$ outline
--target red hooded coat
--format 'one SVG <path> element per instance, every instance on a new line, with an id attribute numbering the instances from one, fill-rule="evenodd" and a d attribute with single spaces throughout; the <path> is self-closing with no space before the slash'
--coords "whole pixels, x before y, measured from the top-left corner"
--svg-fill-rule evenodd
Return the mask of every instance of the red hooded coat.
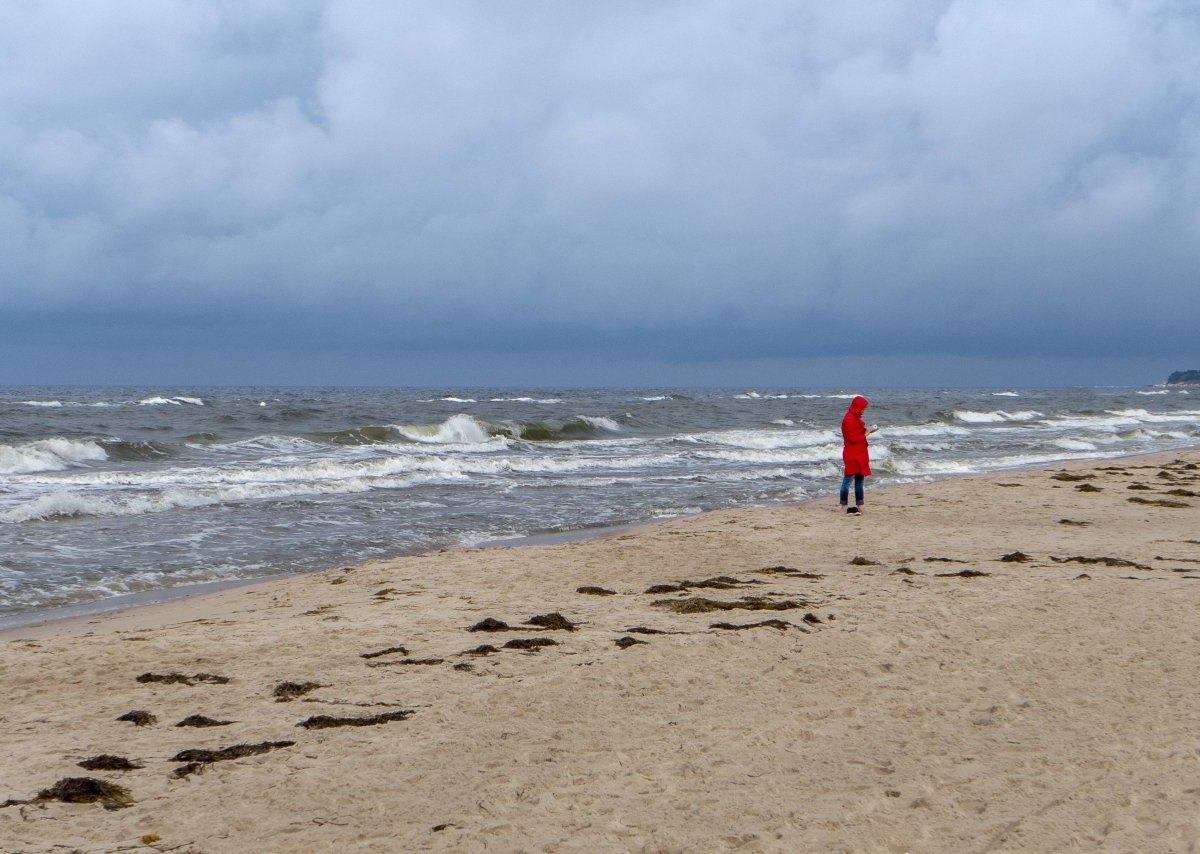
<path id="1" fill-rule="evenodd" d="M 846 475 L 871 475 L 867 438 L 867 430 L 862 414 L 869 404 L 868 399 L 860 395 L 854 397 L 842 421 L 841 428 L 844 442 L 843 457 Z"/>

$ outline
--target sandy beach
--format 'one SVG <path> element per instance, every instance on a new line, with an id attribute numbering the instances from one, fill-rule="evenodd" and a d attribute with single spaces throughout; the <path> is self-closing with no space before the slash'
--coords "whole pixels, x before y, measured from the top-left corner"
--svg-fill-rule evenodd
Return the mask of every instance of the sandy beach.
<path id="1" fill-rule="evenodd" d="M 594 851 L 844 851 L 848 852 L 1193 851 L 1200 849 L 1200 495 L 1200 450 L 871 489 L 861 518 L 837 513 L 831 501 L 717 512 L 562 545 L 450 551 L 338 569 L 113 613 L 18 628 L 1 633 L 0 848 L 3 852 Z M 63 801 L 92 793 L 96 803 Z"/>

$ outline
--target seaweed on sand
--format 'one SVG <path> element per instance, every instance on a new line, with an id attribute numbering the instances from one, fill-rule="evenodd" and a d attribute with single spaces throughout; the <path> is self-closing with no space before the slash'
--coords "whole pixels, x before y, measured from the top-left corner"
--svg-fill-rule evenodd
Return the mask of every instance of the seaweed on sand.
<path id="1" fill-rule="evenodd" d="M 1088 493 L 1098 493 L 1104 490 L 1089 483 L 1083 483 L 1075 486 L 1076 491 Z"/>
<path id="2" fill-rule="evenodd" d="M 810 603 L 793 600 L 771 600 L 759 597 L 748 597 L 732 602 L 714 600 L 702 597 L 690 597 L 682 599 L 657 600 L 652 603 L 653 606 L 667 609 L 679 614 L 706 613 L 739 609 L 756 611 L 763 610 L 781 611 L 801 608 Z"/>
<path id="3" fill-rule="evenodd" d="M 646 645 L 646 642 L 627 636 L 615 640 L 614 642 L 616 646 L 623 650 L 635 645 Z"/>
<path id="4" fill-rule="evenodd" d="M 311 717 L 297 724 L 298 727 L 309 729 L 320 729 L 351 726 L 372 726 L 394 721 L 401 721 L 416 713 L 412 710 L 400 710 L 366 717 L 340 717 L 321 715 Z"/>
<path id="5" fill-rule="evenodd" d="M 960 577 L 964 578 L 987 577 L 990 573 L 978 570 L 969 569 L 965 569 L 957 572 L 947 573 L 938 573 L 936 577 Z"/>
<path id="6" fill-rule="evenodd" d="M 479 656 L 484 656 L 499 652 L 498 648 L 489 644 L 484 644 L 465 651 L 461 654 Z"/>
<path id="7" fill-rule="evenodd" d="M 1061 557 L 1051 556 L 1051 560 L 1056 563 L 1076 563 L 1088 565 L 1102 565 L 1110 567 L 1135 568 L 1145 570 L 1152 570 L 1150 566 L 1137 563 L 1133 561 L 1111 557 L 1087 557 L 1083 556 Z"/>
<path id="8" fill-rule="evenodd" d="M 101 780 L 85 777 L 70 777 L 61 779 L 52 786 L 39 792 L 36 799 L 41 801 L 56 800 L 71 803 L 102 803 L 106 808 L 114 809 L 130 805 L 133 800 L 128 790 L 121 786 Z"/>
<path id="9" fill-rule="evenodd" d="M 494 618 L 489 617 L 480 621 L 468 628 L 469 632 L 490 632 L 511 631 L 515 629 L 504 622 Z"/>
<path id="10" fill-rule="evenodd" d="M 132 770 L 143 768 L 143 765 L 135 763 L 124 757 L 105 754 L 101 754 L 83 760 L 76 764 L 86 770 L 98 770 L 109 771 Z"/>
<path id="11" fill-rule="evenodd" d="M 576 589 L 577 593 L 588 595 L 602 595 L 600 596 L 616 595 L 616 592 L 599 586 L 585 585 L 586 586 L 581 586 Z"/>
<path id="12" fill-rule="evenodd" d="M 175 777 L 185 777 L 200 770 L 206 765 L 214 762 L 231 760 L 251 756 L 294 745 L 295 741 L 285 740 L 286 741 L 262 742 L 255 744 L 239 744 L 217 750 L 199 749 L 188 749 L 180 752 L 171 758 L 171 761 L 188 763 L 174 770 Z"/>
<path id="13" fill-rule="evenodd" d="M 671 584 L 663 584 L 653 585 L 644 592 L 648 594 L 658 594 L 674 592 L 683 592 L 692 588 L 705 589 L 735 589 L 739 587 L 765 583 L 758 580 L 744 580 L 729 576 L 718 576 L 698 581 L 685 580 Z"/>
<path id="14" fill-rule="evenodd" d="M 319 683 L 311 682 L 294 682 L 286 681 L 278 684 L 273 690 L 273 695 L 276 699 L 276 702 L 288 702 L 296 698 L 304 695 L 314 690 L 325 686 Z"/>
<path id="15" fill-rule="evenodd" d="M 1075 473 L 1063 471 L 1050 476 L 1052 480 L 1067 482 L 1072 482 L 1089 480 L 1094 479 L 1095 475 L 1086 473 Z"/>
<path id="16" fill-rule="evenodd" d="M 1003 555 L 1000 559 L 1001 562 L 1014 562 L 1023 563 L 1028 562 L 1033 559 L 1028 555 L 1020 551 L 1016 551 Z"/>
<path id="17" fill-rule="evenodd" d="M 822 579 L 826 576 L 817 573 L 805 571 L 781 565 L 763 568 L 755 571 L 760 574 L 775 574 L 784 575 L 791 577 L 809 579 Z"/>
<path id="18" fill-rule="evenodd" d="M 1189 503 L 1182 501 L 1163 499 L 1148 499 L 1137 496 L 1126 499 L 1130 502 L 1145 505 L 1179 509 L 1191 507 Z"/>
<path id="19" fill-rule="evenodd" d="M 228 677 L 205 673 L 200 673 L 189 676 L 175 672 L 167 674 L 144 673 L 135 678 L 138 683 L 152 683 L 192 685 L 198 682 L 214 684 L 227 684 L 232 680 Z"/>
<path id="20" fill-rule="evenodd" d="M 857 556 L 849 561 L 849 564 L 855 566 L 881 566 L 880 562 L 876 561 L 861 556 Z"/>
<path id="21" fill-rule="evenodd" d="M 117 721 L 122 721 L 131 722 L 138 726 L 147 726 L 157 723 L 157 717 L 148 711 L 142 710 L 132 710 L 116 718 Z"/>
<path id="22" fill-rule="evenodd" d="M 556 612 L 546 614 L 536 615 L 525 621 L 525 624 L 540 627 L 547 630 L 562 630 L 572 632 L 576 630 L 577 624 L 571 622 L 560 613 Z"/>
<path id="23" fill-rule="evenodd" d="M 791 623 L 777 619 L 766 620 L 747 624 L 734 624 L 726 622 L 722 622 L 711 624 L 710 628 L 714 629 L 738 631 L 759 628 L 774 628 L 782 630 L 786 630 L 790 628 L 800 628 Z"/>
<path id="24" fill-rule="evenodd" d="M 542 647 L 557 645 L 557 642 L 549 638 L 530 638 L 528 639 L 517 639 L 511 640 L 504 644 L 504 648 L 521 650 L 536 651 Z"/>
<path id="25" fill-rule="evenodd" d="M 177 727 L 192 727 L 201 728 L 226 726 L 232 724 L 232 721 L 226 721 L 218 720 L 197 714 L 193 714 L 184 718 L 174 725 Z"/>
<path id="26" fill-rule="evenodd" d="M 390 654 L 397 654 L 408 655 L 408 650 L 402 646 L 394 646 L 388 648 L 372 652 L 364 653 L 360 654 L 360 658 L 371 659 Z"/>

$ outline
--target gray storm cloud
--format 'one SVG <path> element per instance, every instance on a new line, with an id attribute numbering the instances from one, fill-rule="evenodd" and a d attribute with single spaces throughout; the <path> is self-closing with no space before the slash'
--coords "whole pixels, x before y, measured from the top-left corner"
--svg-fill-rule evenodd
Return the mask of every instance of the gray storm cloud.
<path id="1" fill-rule="evenodd" d="M 31 337 L 67 324 L 85 338 L 136 340 L 174 328 L 233 338 L 263 323 L 318 346 L 353 336 L 371 346 L 515 351 L 579 347 L 686 360 L 850 353 L 1003 355 L 1168 352 L 1196 323 L 1193 292 L 1200 253 L 1200 19 L 1192 4 L 1172 2 L 985 0 L 800 2 L 419 3 L 155 1 L 121 4 L 7 4 L 0 12 L 0 301 L 10 333 Z"/>

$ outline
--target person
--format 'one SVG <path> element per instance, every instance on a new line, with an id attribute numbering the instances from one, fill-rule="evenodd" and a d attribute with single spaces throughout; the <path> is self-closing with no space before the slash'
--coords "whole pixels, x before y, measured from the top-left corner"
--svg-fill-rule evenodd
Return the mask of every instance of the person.
<path id="1" fill-rule="evenodd" d="M 868 434 L 878 429 L 874 426 L 867 427 L 862 414 L 869 405 L 869 400 L 861 395 L 856 395 L 852 400 L 842 420 L 841 428 L 844 444 L 843 453 L 844 475 L 839 494 L 841 508 L 847 513 L 852 514 L 860 513 L 864 500 L 864 477 L 871 475 L 867 438 Z M 854 485 L 855 503 L 853 507 L 849 506 L 849 488 L 852 481 Z"/>

